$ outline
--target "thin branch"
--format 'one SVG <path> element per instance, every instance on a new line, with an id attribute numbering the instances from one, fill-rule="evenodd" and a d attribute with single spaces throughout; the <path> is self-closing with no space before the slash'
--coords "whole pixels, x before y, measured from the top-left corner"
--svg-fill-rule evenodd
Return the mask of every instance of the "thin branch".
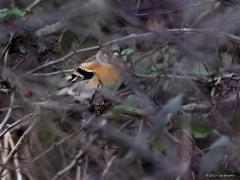
<path id="1" fill-rule="evenodd" d="M 99 45 L 86 48 L 80 49 L 73 51 L 70 52 L 64 56 L 58 59 L 42 65 L 28 72 L 23 76 L 27 76 L 30 75 L 33 73 L 50 66 L 64 61 L 68 59 L 74 55 L 80 53 L 93 50 L 98 50 L 102 47 L 111 45 L 115 43 L 119 43 L 123 41 L 131 40 L 132 39 L 147 38 L 157 34 L 160 34 L 165 32 L 174 33 L 212 33 L 219 34 L 223 36 L 227 37 L 232 40 L 240 42 L 240 37 L 237 36 L 226 32 L 220 31 L 219 31 L 216 29 L 197 29 L 184 28 L 180 29 L 169 29 L 151 32 L 136 34 L 131 34 L 127 36 L 112 40 L 102 44 L 103 45 Z"/>
<path id="2" fill-rule="evenodd" d="M 79 160 L 88 149 L 96 138 L 97 138 L 97 135 L 96 135 L 94 136 L 93 136 L 85 146 L 84 148 L 79 150 L 77 154 L 71 162 L 63 169 L 58 172 L 51 180 L 56 180 L 58 179 L 70 170 L 77 164 Z"/>
<path id="3" fill-rule="evenodd" d="M 47 73 L 38 73 L 32 74 L 35 76 L 48 76 L 60 74 L 65 73 L 69 73 L 73 71 L 75 69 L 68 69 L 66 70 L 61 70 L 53 72 Z"/>
<path id="4" fill-rule="evenodd" d="M 27 166 L 32 163 L 38 160 L 47 154 L 51 151 L 56 148 L 62 144 L 75 136 L 80 132 L 86 128 L 89 124 L 93 118 L 94 117 L 90 117 L 86 123 L 81 127 L 74 132 L 68 136 L 62 139 L 56 143 L 52 145 L 46 150 L 34 158 L 30 161 L 23 165 L 21 166 Z"/>
<path id="5" fill-rule="evenodd" d="M 40 119 L 36 119 L 27 129 L 19 139 L 15 146 L 14 147 L 8 155 L 4 162 L 3 163 L 2 167 L 0 171 L 0 174 L 1 176 L 6 166 L 9 162 L 14 156 L 21 146 L 25 141 L 26 139 L 29 135 L 31 131 L 38 121 Z"/>
<path id="6" fill-rule="evenodd" d="M 34 69 L 33 69 L 30 71 L 24 74 L 24 76 L 27 76 L 35 72 L 47 67 L 61 62 L 64 61 L 74 55 L 74 52 L 73 51 L 60 58 L 54 61 L 49 61 L 51 62 L 42 65 Z"/>
<path id="7" fill-rule="evenodd" d="M 33 1 L 26 9 L 29 11 L 33 11 L 31 10 L 38 5 L 38 4 L 42 2 L 42 0 L 37 0 Z"/>
<path id="8" fill-rule="evenodd" d="M 14 166 L 17 167 L 19 167 L 20 163 L 19 165 L 18 155 L 17 152 L 14 156 L 13 163 L 14 161 Z M 14 142 L 11 134 L 9 133 L 11 132 L 8 133 L 9 137 L 9 142 L 11 149 L 14 149 Z M 22 180 L 23 179 L 20 169 L 16 169 L 16 174 L 17 180 Z"/>
<path id="9" fill-rule="evenodd" d="M 104 179 L 109 170 L 113 163 L 117 158 L 117 156 L 113 156 L 108 162 L 107 165 L 102 174 L 102 179 Z"/>
<path id="10" fill-rule="evenodd" d="M 65 28 L 66 24 L 66 23 L 63 22 L 65 21 L 59 21 L 55 23 L 48 26 L 44 27 L 40 29 L 35 32 L 38 37 L 46 36 L 47 35 L 52 34 L 61 30 Z"/>
<path id="11" fill-rule="evenodd" d="M 151 151 L 146 143 L 141 141 L 141 142 L 133 138 L 110 125 L 107 124 L 106 120 L 102 119 L 97 119 L 97 122 L 99 122 L 99 124 L 94 124 L 93 123 L 92 128 L 96 129 L 96 132 L 100 134 L 102 134 L 102 133 L 113 139 L 116 143 L 120 144 L 132 150 L 142 159 L 148 162 L 151 162 L 153 165 L 154 166 L 158 168 L 163 168 L 164 164 L 161 163 L 161 156 L 157 156 L 154 152 Z"/>
<path id="12" fill-rule="evenodd" d="M 13 39 L 14 39 L 15 35 L 14 33 L 10 33 L 9 32 L 10 36 L 8 43 L 4 49 L 1 53 L 0 55 L 0 59 L 2 59 L 2 56 L 6 53 L 9 48 L 11 44 Z"/>
<path id="13" fill-rule="evenodd" d="M 176 13 L 180 11 L 183 11 L 190 8 L 193 8 L 201 6 L 208 4 L 210 4 L 216 2 L 216 0 L 209 0 L 205 2 L 201 2 L 189 5 L 178 9 L 166 11 L 148 12 L 150 13 L 137 13 L 134 15 L 139 16 L 144 16 L 156 14 L 169 14 Z"/>
<path id="14" fill-rule="evenodd" d="M 29 113 L 31 114 L 28 114 L 22 118 L 12 124 L 7 126 L 4 130 L 4 132 L 3 130 L 0 134 L 0 139 L 9 131 L 25 120 L 29 117 L 33 115 L 33 113 Z"/>
<path id="15" fill-rule="evenodd" d="M 15 100 L 15 93 L 13 89 L 11 92 L 10 100 L 10 104 L 6 115 L 2 122 L 1 121 L 0 128 L 0 132 L 2 132 L 2 130 L 5 125 L 8 121 L 12 113 Z"/>
<path id="16" fill-rule="evenodd" d="M 9 107 L 5 107 L 7 108 L 2 108 L 0 109 L 0 113 L 7 111 L 8 111 Z M 16 105 L 12 107 L 14 108 L 12 109 L 16 109 L 21 108 L 20 106 Z"/>

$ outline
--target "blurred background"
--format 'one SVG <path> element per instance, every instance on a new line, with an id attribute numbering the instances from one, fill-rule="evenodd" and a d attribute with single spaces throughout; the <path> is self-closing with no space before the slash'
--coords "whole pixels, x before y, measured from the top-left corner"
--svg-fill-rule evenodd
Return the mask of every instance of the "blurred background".
<path id="1" fill-rule="evenodd" d="M 239 153 L 240 129 L 239 93 L 240 89 L 240 2 L 235 0 L 86 0 L 1 0 L 0 5 L 0 161 L 0 172 L 2 180 L 56 180 L 61 179 L 72 180 L 140 180 L 174 179 L 178 180 L 213 179 L 239 179 L 240 163 Z M 97 92 L 95 97 L 88 103 L 82 103 L 69 96 L 56 96 L 57 92 L 69 85 L 64 78 L 75 68 L 95 55 L 101 49 L 108 49 L 111 57 L 116 47 L 119 55 L 112 63 L 121 70 L 123 80 L 116 90 L 108 92 Z"/>

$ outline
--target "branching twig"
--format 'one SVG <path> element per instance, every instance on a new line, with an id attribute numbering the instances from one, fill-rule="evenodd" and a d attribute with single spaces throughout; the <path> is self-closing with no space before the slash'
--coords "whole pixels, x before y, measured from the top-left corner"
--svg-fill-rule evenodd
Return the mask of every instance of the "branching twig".
<path id="1" fill-rule="evenodd" d="M 17 151 L 18 151 L 21 146 L 25 141 L 26 139 L 29 135 L 32 129 L 36 124 L 38 121 L 38 119 L 34 121 L 27 129 L 20 138 L 14 147 L 8 155 L 7 157 L 3 163 L 3 165 L 0 171 L 0 175 L 2 175 L 3 171 L 4 171 L 5 167 L 14 156 Z"/>
<path id="2" fill-rule="evenodd" d="M 22 118 L 12 124 L 7 126 L 4 130 L 4 132 L 3 130 L 0 134 L 0 139 L 9 131 L 13 128 L 15 127 L 23 121 L 27 119 L 29 117 L 33 115 L 33 113 L 29 113 L 31 114 L 28 114 Z"/>
<path id="3" fill-rule="evenodd" d="M 62 139 L 56 143 L 51 146 L 46 150 L 36 157 L 31 160 L 31 161 L 26 163 L 26 164 L 23 165 L 26 166 L 27 166 L 32 163 L 38 160 L 47 154 L 51 151 L 59 146 L 68 140 L 72 138 L 77 135 L 77 134 L 83 130 L 88 126 L 91 121 L 93 117 L 90 117 L 86 123 L 84 125 L 68 136 Z"/>

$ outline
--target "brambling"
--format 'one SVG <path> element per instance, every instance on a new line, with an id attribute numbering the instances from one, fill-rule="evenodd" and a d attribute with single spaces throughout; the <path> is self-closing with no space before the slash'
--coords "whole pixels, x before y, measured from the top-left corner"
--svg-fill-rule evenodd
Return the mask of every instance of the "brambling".
<path id="1" fill-rule="evenodd" d="M 117 51 L 113 52 L 102 49 L 95 56 L 88 59 L 86 63 L 82 63 L 78 68 L 74 69 L 70 75 L 65 78 L 74 84 L 61 90 L 56 94 L 61 95 L 68 95 L 72 96 L 79 101 L 82 102 L 86 100 L 90 100 L 94 98 L 95 94 L 98 92 L 114 91 L 121 84 L 122 80 L 120 70 L 115 66 L 111 63 L 117 58 L 119 53 Z"/>

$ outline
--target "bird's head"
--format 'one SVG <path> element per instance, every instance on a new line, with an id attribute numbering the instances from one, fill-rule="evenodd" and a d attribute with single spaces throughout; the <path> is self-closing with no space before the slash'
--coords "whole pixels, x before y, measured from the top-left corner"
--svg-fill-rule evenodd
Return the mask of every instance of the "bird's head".
<path id="1" fill-rule="evenodd" d="M 101 48 L 96 55 L 96 61 L 99 63 L 105 63 L 110 64 L 116 59 L 120 56 L 120 46 L 118 44 L 114 44 L 110 47 L 105 47 Z"/>

